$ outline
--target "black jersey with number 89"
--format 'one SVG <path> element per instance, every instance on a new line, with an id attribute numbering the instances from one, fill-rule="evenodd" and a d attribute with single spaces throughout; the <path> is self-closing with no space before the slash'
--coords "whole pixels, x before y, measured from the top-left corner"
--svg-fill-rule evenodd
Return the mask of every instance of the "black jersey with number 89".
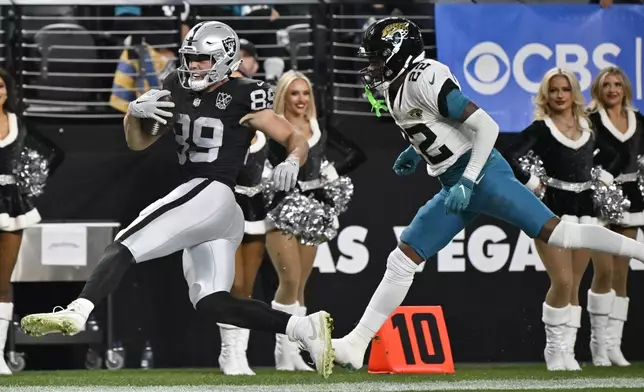
<path id="1" fill-rule="evenodd" d="M 255 131 L 239 123 L 244 116 L 251 112 L 272 109 L 274 93 L 268 83 L 246 78 L 233 78 L 213 91 L 194 92 L 180 86 L 176 72 L 164 79 L 164 88 L 171 92 L 176 111 L 180 115 L 175 127 L 175 139 L 178 145 L 178 157 L 184 180 L 201 177 L 212 179 L 233 187 L 239 171 L 242 167 Z"/>

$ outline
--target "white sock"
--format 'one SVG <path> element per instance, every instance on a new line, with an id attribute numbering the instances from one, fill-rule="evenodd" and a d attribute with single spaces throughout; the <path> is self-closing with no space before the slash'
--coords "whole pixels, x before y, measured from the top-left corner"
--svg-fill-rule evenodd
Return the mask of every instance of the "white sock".
<path id="1" fill-rule="evenodd" d="M 294 340 L 298 338 L 295 334 L 297 323 L 304 318 L 299 316 L 291 316 L 288 321 L 285 333 L 291 340 Z"/>
<path id="2" fill-rule="evenodd" d="M 382 280 L 372 297 L 358 325 L 347 335 L 347 339 L 354 345 L 366 349 L 372 338 L 405 298 L 413 280 L 417 265 L 410 259 L 398 248 L 391 252 L 388 258 L 386 271 Z"/>
<path id="3" fill-rule="evenodd" d="M 274 300 L 270 303 L 273 309 L 279 310 L 292 315 L 289 319 L 286 330 L 286 335 L 293 339 L 295 338 L 294 332 L 297 322 L 303 318 L 298 316 L 299 307 L 299 301 L 296 301 L 295 303 L 287 305 L 279 303 Z"/>
<path id="4" fill-rule="evenodd" d="M 584 249 L 602 252 L 625 257 L 634 258 L 644 262 L 644 244 L 616 233 L 608 229 L 598 225 L 588 224 L 579 224 L 570 222 L 560 221 L 553 231 L 548 241 L 548 244 L 567 249 Z"/>

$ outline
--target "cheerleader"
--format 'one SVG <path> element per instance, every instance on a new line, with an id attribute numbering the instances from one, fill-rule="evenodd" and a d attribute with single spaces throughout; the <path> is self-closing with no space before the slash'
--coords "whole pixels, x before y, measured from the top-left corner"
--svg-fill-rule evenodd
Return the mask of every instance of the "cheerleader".
<path id="1" fill-rule="evenodd" d="M 556 68 L 546 72 L 535 98 L 535 121 L 520 134 L 518 144 L 513 146 L 510 161 L 514 168 L 517 178 L 538 195 L 542 195 L 546 205 L 563 220 L 591 224 L 600 224 L 593 202 L 591 186 L 592 182 L 591 170 L 593 166 L 594 135 L 584 110 L 584 101 L 577 78 L 569 71 Z M 585 250 L 566 250 L 548 245 L 539 239 L 535 239 L 535 246 L 550 278 L 550 286 L 542 307 L 542 319 L 545 325 L 546 343 L 544 353 L 547 369 L 551 371 L 566 370 L 581 370 L 574 356 L 574 346 L 581 315 L 577 294 L 580 281 L 591 255 Z M 541 159 L 548 179 L 521 170 L 520 158 L 526 156 L 530 150 Z M 611 184 L 613 176 L 609 173 L 621 164 L 617 158 L 601 172 L 600 180 Z"/>
<path id="2" fill-rule="evenodd" d="M 296 238 L 282 233 L 271 226 L 266 236 L 266 248 L 278 275 L 279 284 L 271 307 L 291 314 L 303 316 L 307 313 L 304 297 L 305 286 L 312 269 L 317 250 L 316 246 L 302 245 Z M 309 153 L 306 163 L 301 167 L 298 182 L 305 181 L 309 183 L 319 177 L 323 153 L 324 140 L 318 124 L 315 104 L 312 94 L 312 85 L 305 75 L 292 70 L 285 73 L 278 82 L 275 96 L 274 111 L 283 116 L 308 137 Z M 276 335 L 275 356 L 276 370 L 293 371 L 312 371 L 299 354 L 298 347 L 284 335 Z M 273 166 L 285 157 L 285 149 L 269 140 L 269 161 Z M 282 191 L 275 195 L 274 206 L 284 195 Z"/>
<path id="3" fill-rule="evenodd" d="M 0 104 L 2 111 L 0 118 L 0 375 L 12 375 L 4 359 L 4 350 L 8 331 L 13 315 L 13 309 L 11 283 L 11 278 L 17 259 L 21 244 L 23 230 L 39 222 L 41 218 L 33 200 L 33 189 L 26 189 L 21 186 L 20 176 L 16 176 L 21 157 L 21 153 L 26 144 L 35 141 L 33 132 L 28 135 L 27 131 L 17 113 L 16 106 L 17 98 L 14 81 L 6 71 L 0 69 Z M 38 140 L 39 146 L 54 151 L 44 140 Z M 45 174 L 41 172 L 35 174 L 42 179 L 47 178 Z M 54 167 L 50 165 L 49 174 L 53 173 Z M 27 175 L 33 181 L 32 175 Z"/>
<path id="4" fill-rule="evenodd" d="M 263 259 L 264 253 L 266 226 L 265 227 L 266 210 L 262 191 L 263 185 L 263 180 L 267 175 L 265 167 L 268 151 L 267 139 L 262 132 L 257 131 L 250 147 L 244 168 L 238 175 L 235 190 L 236 201 L 242 209 L 245 220 L 245 234 L 235 256 L 235 277 L 231 291 L 232 295 L 241 298 L 252 298 L 256 275 Z M 218 324 L 220 329 L 221 345 L 219 360 L 220 369 L 227 375 L 255 375 L 248 363 L 246 352 L 250 334 L 250 330 L 226 324 Z"/>
<path id="5" fill-rule="evenodd" d="M 317 200 L 327 204 L 322 189 L 326 180 L 331 181 L 339 177 L 334 165 L 324 165 L 327 133 L 322 132 L 317 121 L 317 115 L 312 86 L 308 78 L 301 73 L 292 70 L 285 73 L 278 82 L 275 96 L 274 111 L 284 117 L 308 137 L 309 151 L 307 161 L 300 169 L 298 180 L 299 190 L 305 195 L 312 195 Z M 269 220 L 270 226 L 266 236 L 266 248 L 277 273 L 279 282 L 272 305 L 276 309 L 292 314 L 303 316 L 307 313 L 305 301 L 305 286 L 313 267 L 318 245 L 303 244 L 295 237 L 277 230 L 273 221 Z M 298 347 L 284 335 L 276 335 L 275 355 L 276 369 L 286 371 L 313 371 L 300 356 Z M 285 151 L 283 146 L 269 140 L 269 163 L 275 165 L 285 158 Z M 344 162 L 338 165 L 345 170 L 353 169 L 364 156 L 359 152 L 344 155 L 353 157 L 352 162 Z M 269 207 L 269 217 L 277 210 L 276 206 L 288 195 L 283 192 L 277 192 Z M 335 138 L 334 143 L 345 149 L 351 150 L 351 143 L 347 143 L 346 139 Z M 290 219 L 278 215 L 277 219 Z M 334 227 L 337 228 L 337 219 Z"/>
<path id="6" fill-rule="evenodd" d="M 644 152 L 644 117 L 632 105 L 632 89 L 631 84 L 624 72 L 616 67 L 609 67 L 602 70 L 591 85 L 591 101 L 588 108 L 590 118 L 597 132 L 597 147 L 599 151 L 595 159 L 599 165 L 606 166 L 611 164 L 612 156 L 602 153 L 605 149 L 622 151 L 623 156 L 628 157 L 624 170 L 615 180 L 621 186 L 626 198 L 630 201 L 630 208 L 620 223 L 611 225 L 612 230 L 632 239 L 636 238 L 638 227 L 644 226 L 644 200 L 638 185 L 637 175 L 639 158 Z M 588 292 L 588 310 L 591 322 L 591 336 L 590 345 L 593 362 L 596 366 L 630 366 L 621 351 L 621 343 L 624 324 L 627 319 L 629 300 L 626 287 L 630 259 L 601 253 L 593 254 L 594 270 L 591 288 Z M 602 296 L 598 293 L 609 293 Z M 597 297 L 604 299 L 598 302 Z M 598 264 L 603 267 L 597 269 Z"/>

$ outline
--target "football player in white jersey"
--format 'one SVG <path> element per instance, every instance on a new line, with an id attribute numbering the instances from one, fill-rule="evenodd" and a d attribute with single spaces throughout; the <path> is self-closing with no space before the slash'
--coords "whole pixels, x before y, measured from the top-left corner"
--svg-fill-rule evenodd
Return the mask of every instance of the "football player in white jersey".
<path id="1" fill-rule="evenodd" d="M 403 18 L 391 17 L 374 22 L 365 32 L 359 52 L 370 64 L 360 72 L 370 100 L 377 110 L 382 109 L 382 103 L 375 100 L 369 92 L 375 89 L 384 93 L 387 108 L 411 145 L 400 154 L 393 167 L 396 174 L 402 176 L 412 173 L 422 159 L 426 162 L 429 174 L 438 178 L 443 189 L 420 208 L 411 223 L 402 233 L 399 244 L 388 256 L 385 274 L 358 325 L 345 337 L 333 340 L 336 362 L 345 367 L 358 369 L 363 365 L 364 354 L 371 339 L 402 302 L 412 284 L 417 265 L 433 256 L 480 213 L 495 217 L 517 226 L 532 238 L 538 238 L 551 245 L 568 249 L 589 249 L 644 260 L 644 245 L 597 225 L 581 224 L 561 221 L 524 185 L 518 181 L 508 163 L 494 148 L 499 129 L 495 121 L 461 92 L 459 85 L 447 66 L 435 60 L 426 59 L 421 31 L 413 22 Z"/>

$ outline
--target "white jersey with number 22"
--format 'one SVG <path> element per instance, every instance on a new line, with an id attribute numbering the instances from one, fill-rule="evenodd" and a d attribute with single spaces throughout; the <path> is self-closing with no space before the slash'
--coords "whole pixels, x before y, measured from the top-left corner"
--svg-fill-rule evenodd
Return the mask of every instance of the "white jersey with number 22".
<path id="1" fill-rule="evenodd" d="M 447 66 L 435 60 L 426 59 L 414 65 L 412 70 L 406 76 L 404 81 L 393 99 L 389 95 L 389 91 L 385 92 L 386 102 L 390 112 L 398 126 L 402 129 L 403 137 L 411 143 L 419 154 L 427 163 L 428 173 L 433 176 L 437 176 L 443 173 L 456 162 L 458 158 L 472 148 L 473 131 L 461 123 L 446 116 L 447 110 L 446 92 L 451 91 L 443 87 L 447 84 L 460 88 L 460 85 Z"/>

